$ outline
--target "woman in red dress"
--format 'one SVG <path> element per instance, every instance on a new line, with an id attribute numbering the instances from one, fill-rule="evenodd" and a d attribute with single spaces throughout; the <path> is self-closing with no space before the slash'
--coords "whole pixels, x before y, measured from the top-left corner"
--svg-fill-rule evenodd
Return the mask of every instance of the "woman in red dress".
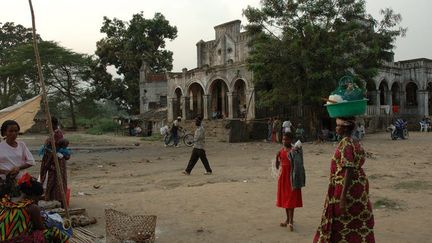
<path id="1" fill-rule="evenodd" d="M 276 168 L 279 169 L 279 164 L 281 167 L 281 171 L 278 179 L 278 183 L 277 198 L 276 206 L 281 208 L 285 208 L 286 214 L 286 221 L 279 224 L 282 227 L 287 227 L 288 225 L 290 231 L 293 231 L 293 226 L 294 208 L 301 207 L 303 206 L 302 202 L 302 198 L 301 189 L 293 189 L 291 183 L 291 162 L 288 157 L 288 155 L 292 148 L 291 144 L 293 137 L 292 133 L 284 133 L 282 141 L 284 147 L 278 152 L 276 160 Z"/>
<path id="2" fill-rule="evenodd" d="M 342 138 L 331 161 L 330 176 L 328 191 L 324 206 L 321 223 L 316 234 L 313 243 L 320 243 L 341 242 L 360 243 L 375 243 L 373 228 L 374 220 L 371 204 L 369 200 L 369 186 L 367 178 L 362 168 L 365 161 L 365 153 L 359 142 L 352 139 L 351 134 L 355 127 L 355 117 L 349 118 L 336 118 L 336 131 Z"/>

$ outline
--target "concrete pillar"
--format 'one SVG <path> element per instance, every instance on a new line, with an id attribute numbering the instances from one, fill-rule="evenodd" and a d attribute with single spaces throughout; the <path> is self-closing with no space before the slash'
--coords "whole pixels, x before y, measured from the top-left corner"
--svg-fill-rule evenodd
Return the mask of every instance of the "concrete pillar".
<path id="1" fill-rule="evenodd" d="M 400 113 L 403 113 L 406 107 L 406 92 L 404 91 L 400 91 Z"/>
<path id="2" fill-rule="evenodd" d="M 227 90 L 225 89 L 225 85 L 222 85 L 221 90 L 221 107 L 222 105 L 221 110 L 223 111 L 221 111 L 224 116 L 224 118 L 231 116 L 229 115 L 231 114 L 226 114 L 227 112 L 226 108 L 226 104 Z"/>
<path id="3" fill-rule="evenodd" d="M 386 100 L 387 98 L 386 102 L 389 107 L 389 114 L 392 114 L 392 109 L 393 103 L 392 96 L 392 92 L 391 90 L 387 90 L 386 93 Z"/>
<path id="4" fill-rule="evenodd" d="M 203 119 L 208 120 L 210 116 L 211 117 L 210 113 L 209 113 L 211 109 L 210 108 L 210 95 L 204 95 L 202 96 L 203 98 Z"/>
<path id="5" fill-rule="evenodd" d="M 168 112 L 167 117 L 168 122 L 172 122 L 174 119 L 174 110 L 176 107 L 174 105 L 176 98 L 169 97 L 168 100 L 167 108 Z"/>
<path id="6" fill-rule="evenodd" d="M 253 89 L 250 90 L 250 91 L 246 93 L 246 100 L 245 100 L 247 108 L 248 109 L 246 118 L 247 120 L 251 120 L 255 119 L 255 93 Z"/>
<path id="7" fill-rule="evenodd" d="M 380 90 L 376 90 L 376 113 L 377 115 L 381 115 L 380 112 L 381 105 L 380 98 L 381 91 Z"/>
<path id="8" fill-rule="evenodd" d="M 189 103 L 190 97 L 186 96 L 182 97 L 183 101 L 182 106 L 182 118 L 185 120 L 189 119 L 188 114 L 189 116 Z"/>
<path id="9" fill-rule="evenodd" d="M 428 97 L 429 95 L 427 90 L 422 90 L 418 91 L 417 95 L 418 111 L 418 115 L 424 116 L 428 116 L 429 113 L 428 108 Z"/>
<path id="10" fill-rule="evenodd" d="M 226 93 L 228 97 L 228 117 L 229 119 L 233 119 L 233 94 L 232 92 L 228 92 Z"/>

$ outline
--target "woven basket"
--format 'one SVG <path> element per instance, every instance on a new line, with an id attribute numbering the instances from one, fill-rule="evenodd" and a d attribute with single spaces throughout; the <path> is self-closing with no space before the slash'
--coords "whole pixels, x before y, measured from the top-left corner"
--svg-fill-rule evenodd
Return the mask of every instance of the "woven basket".
<path id="1" fill-rule="evenodd" d="M 106 233 L 107 243 L 121 243 L 125 241 L 130 241 L 138 243 L 151 243 L 155 241 L 156 215 L 142 215 L 130 216 L 124 213 L 111 209 L 105 209 L 106 225 Z"/>

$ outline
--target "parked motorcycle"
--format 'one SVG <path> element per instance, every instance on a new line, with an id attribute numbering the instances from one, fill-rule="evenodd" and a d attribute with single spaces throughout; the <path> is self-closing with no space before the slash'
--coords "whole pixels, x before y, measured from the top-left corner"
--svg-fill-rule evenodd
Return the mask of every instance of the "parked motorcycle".
<path id="1" fill-rule="evenodd" d="M 387 129 L 390 133 L 391 138 L 392 140 L 401 139 L 406 139 L 409 137 L 409 133 L 407 127 L 407 122 L 402 119 L 398 118 L 394 123 L 390 125 Z"/>

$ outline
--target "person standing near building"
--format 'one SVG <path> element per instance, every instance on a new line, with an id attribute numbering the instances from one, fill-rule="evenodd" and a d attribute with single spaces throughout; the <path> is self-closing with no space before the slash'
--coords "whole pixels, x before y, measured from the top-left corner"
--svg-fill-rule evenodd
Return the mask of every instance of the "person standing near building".
<path id="1" fill-rule="evenodd" d="M 284 134 L 289 132 L 290 134 L 292 131 L 292 124 L 289 119 L 288 119 L 284 121 L 282 125 L 283 132 Z"/>
<path id="2" fill-rule="evenodd" d="M 282 125 L 281 121 L 277 116 L 274 122 L 275 141 L 275 142 L 280 143 L 281 143 L 282 133 Z"/>
<path id="3" fill-rule="evenodd" d="M 171 141 L 172 140 L 174 140 L 174 146 L 177 147 L 178 147 L 179 137 L 179 133 L 178 133 L 180 128 L 181 128 L 180 124 L 181 120 L 181 117 L 177 117 L 177 119 L 173 121 L 173 124 L 170 131 L 171 131 L 171 133 L 169 139 L 166 139 L 165 144 L 165 146 L 166 148 Z"/>
<path id="4" fill-rule="evenodd" d="M 206 156 L 206 153 L 204 149 L 205 141 L 205 131 L 203 126 L 202 125 L 202 118 L 198 116 L 195 120 L 195 124 L 197 128 L 194 135 L 194 147 L 188 164 L 187 167 L 183 173 L 184 174 L 189 176 L 191 172 L 198 160 L 200 158 L 206 170 L 205 175 L 210 175 L 212 174 L 212 170 L 209 164 L 209 162 Z"/>

